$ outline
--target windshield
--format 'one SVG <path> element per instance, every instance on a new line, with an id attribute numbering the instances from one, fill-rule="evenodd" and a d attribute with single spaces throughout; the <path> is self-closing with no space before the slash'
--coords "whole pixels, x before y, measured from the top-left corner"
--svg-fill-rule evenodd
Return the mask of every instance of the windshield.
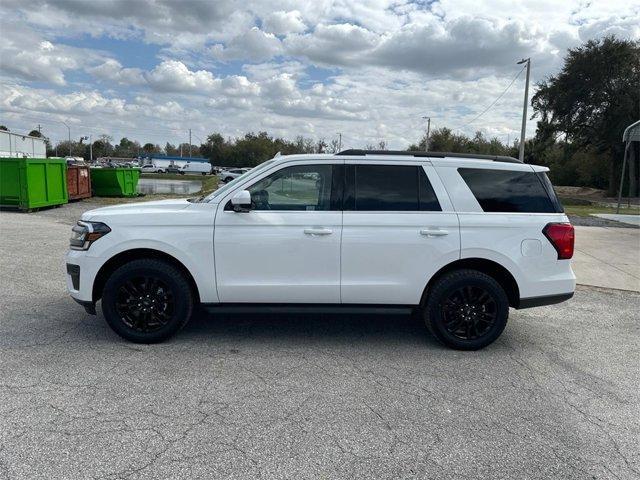
<path id="1" fill-rule="evenodd" d="M 235 187 L 239 183 L 245 180 L 249 176 L 261 171 L 267 167 L 275 161 L 273 159 L 264 162 L 258 166 L 254 168 L 247 171 L 218 189 L 206 197 L 201 201 L 208 202 L 224 194 Z"/>

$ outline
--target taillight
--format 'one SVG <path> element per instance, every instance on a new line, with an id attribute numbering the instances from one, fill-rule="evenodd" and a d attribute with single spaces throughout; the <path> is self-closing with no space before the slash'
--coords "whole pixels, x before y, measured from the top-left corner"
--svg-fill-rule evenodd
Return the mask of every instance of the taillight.
<path id="1" fill-rule="evenodd" d="M 557 251 L 558 259 L 571 259 L 574 251 L 574 241 L 575 237 L 574 228 L 570 223 L 549 223 L 543 228 L 543 233 Z"/>

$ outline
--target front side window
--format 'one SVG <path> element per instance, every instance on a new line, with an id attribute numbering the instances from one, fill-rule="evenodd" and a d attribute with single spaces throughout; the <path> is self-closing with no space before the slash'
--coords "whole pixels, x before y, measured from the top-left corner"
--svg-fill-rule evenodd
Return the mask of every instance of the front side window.
<path id="1" fill-rule="evenodd" d="M 556 213 L 561 210 L 552 201 L 539 177 L 532 171 L 497 170 L 493 169 L 459 168 L 458 171 L 474 195 L 484 212 L 533 213 Z"/>
<path id="2" fill-rule="evenodd" d="M 393 165 L 354 165 L 352 187 L 346 208 L 358 211 L 440 211 L 441 207 L 426 174 L 421 166 Z"/>
<path id="3" fill-rule="evenodd" d="M 286 167 L 262 179 L 248 188 L 252 201 L 252 209 L 259 210 L 325 211 L 339 209 L 337 194 L 339 189 L 339 175 L 336 175 L 339 166 L 327 164 L 325 165 L 303 165 Z"/>

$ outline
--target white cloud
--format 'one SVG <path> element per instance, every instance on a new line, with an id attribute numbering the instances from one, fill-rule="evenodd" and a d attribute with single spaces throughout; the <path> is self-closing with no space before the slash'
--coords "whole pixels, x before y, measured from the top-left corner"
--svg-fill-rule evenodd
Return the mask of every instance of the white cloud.
<path id="1" fill-rule="evenodd" d="M 145 79 L 142 73 L 142 70 L 138 68 L 124 68 L 116 59 L 107 59 L 105 62 L 95 67 L 91 67 L 86 70 L 94 76 L 103 80 L 123 85 L 140 85 L 144 83 Z"/>
<path id="2" fill-rule="evenodd" d="M 336 65 L 343 66 L 354 66 L 363 65 L 362 55 L 372 51 L 381 40 L 379 35 L 359 26 L 350 24 L 344 24 L 326 25 L 322 24 L 317 26 L 312 33 L 288 36 L 283 43 L 289 55 L 305 57 L 316 64 L 330 66 Z"/>
<path id="3" fill-rule="evenodd" d="M 99 54 L 91 51 L 53 43 L 48 40 L 43 39 L 41 35 L 29 28 L 24 28 L 3 18 L 0 22 L 0 30 L 3 38 L 0 44 L 0 63 L 3 75 L 13 76 L 23 80 L 48 82 L 54 85 L 62 86 L 66 84 L 65 71 L 76 70 L 100 58 Z"/>
<path id="4" fill-rule="evenodd" d="M 164 61 L 145 76 L 151 87 L 159 91 L 170 92 L 201 92 L 205 93 L 215 88 L 216 80 L 212 73 L 206 70 L 190 71 L 184 63 L 174 60 Z"/>
<path id="5" fill-rule="evenodd" d="M 301 13 L 297 10 L 287 12 L 283 11 L 277 11 L 267 15 L 263 21 L 263 27 L 265 31 L 278 35 L 285 35 L 291 33 L 300 33 L 306 31 L 306 26 L 302 19 Z"/>
<path id="6" fill-rule="evenodd" d="M 268 60 L 280 53 L 282 48 L 280 40 L 273 33 L 266 33 L 256 27 L 254 27 L 249 30 L 235 37 L 228 42 L 226 46 L 218 43 L 211 48 L 211 52 L 215 59 L 224 60 L 242 59 L 254 61 Z"/>

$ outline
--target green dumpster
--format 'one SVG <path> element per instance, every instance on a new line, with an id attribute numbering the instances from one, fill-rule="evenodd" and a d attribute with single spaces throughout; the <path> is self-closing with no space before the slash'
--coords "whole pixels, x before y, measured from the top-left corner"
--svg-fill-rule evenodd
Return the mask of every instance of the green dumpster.
<path id="1" fill-rule="evenodd" d="M 68 203 L 68 197 L 66 177 L 66 161 L 61 158 L 0 158 L 0 205 L 16 207 L 23 210 L 28 210 Z"/>
<path id="2" fill-rule="evenodd" d="M 137 186 L 141 170 L 133 168 L 91 168 L 91 180 L 93 195 L 97 196 L 126 197 L 137 196 Z"/>

